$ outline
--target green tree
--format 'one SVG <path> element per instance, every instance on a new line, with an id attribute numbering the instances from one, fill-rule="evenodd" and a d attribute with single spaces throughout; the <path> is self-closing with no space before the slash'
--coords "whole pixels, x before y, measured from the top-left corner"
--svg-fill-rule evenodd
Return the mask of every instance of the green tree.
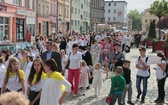
<path id="1" fill-rule="evenodd" d="M 161 17 L 162 17 L 167 15 L 168 13 L 168 3 L 164 0 L 161 1 L 157 0 L 158 1 L 154 1 L 153 4 L 151 4 L 149 11 L 150 13 L 158 17 L 159 19 L 159 23 L 161 19 Z M 160 33 L 160 26 L 159 29 L 159 40 L 161 38 Z"/>
<path id="2" fill-rule="evenodd" d="M 153 20 L 150 24 L 149 30 L 148 37 L 149 38 L 155 39 L 156 37 L 156 30 L 154 29 L 156 29 L 155 25 L 155 21 Z"/>
<path id="3" fill-rule="evenodd" d="M 142 15 L 136 10 L 131 10 L 128 14 L 128 16 L 132 18 L 132 29 L 135 30 L 142 30 Z"/>

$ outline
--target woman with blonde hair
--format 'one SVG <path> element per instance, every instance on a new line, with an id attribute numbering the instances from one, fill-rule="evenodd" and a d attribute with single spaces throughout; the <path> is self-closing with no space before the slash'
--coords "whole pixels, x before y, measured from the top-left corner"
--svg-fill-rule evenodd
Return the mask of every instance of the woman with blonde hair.
<path id="1" fill-rule="evenodd" d="M 7 69 L 7 71 L 5 73 L 4 79 L 2 87 L 1 93 L 13 91 L 21 91 L 25 92 L 25 75 L 22 69 L 21 71 L 19 68 L 19 60 L 15 57 L 12 58 L 10 58 L 9 63 Z"/>
<path id="2" fill-rule="evenodd" d="M 59 47 L 57 43 L 54 43 L 53 46 L 53 50 L 58 51 L 59 51 Z"/>
<path id="3" fill-rule="evenodd" d="M 29 101 L 26 96 L 22 93 L 20 92 L 13 91 L 11 92 L 7 92 L 1 95 L 0 97 L 0 101 L 2 105 L 29 105 Z"/>

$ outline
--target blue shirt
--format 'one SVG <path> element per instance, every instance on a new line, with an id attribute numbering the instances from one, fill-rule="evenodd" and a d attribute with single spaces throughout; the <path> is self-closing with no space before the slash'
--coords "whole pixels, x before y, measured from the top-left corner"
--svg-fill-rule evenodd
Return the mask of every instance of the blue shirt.
<path id="1" fill-rule="evenodd" d="M 47 59 L 50 59 L 52 54 L 52 50 L 48 52 L 47 53 Z"/>

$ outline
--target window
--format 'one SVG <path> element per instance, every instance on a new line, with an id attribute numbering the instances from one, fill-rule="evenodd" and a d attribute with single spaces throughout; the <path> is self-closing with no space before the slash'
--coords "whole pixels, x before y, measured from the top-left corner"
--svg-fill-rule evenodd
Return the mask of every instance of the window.
<path id="1" fill-rule="evenodd" d="M 56 15 L 56 4 L 54 4 L 54 15 Z"/>
<path id="2" fill-rule="evenodd" d="M 116 17 L 113 17 L 113 21 L 116 21 Z"/>
<path id="3" fill-rule="evenodd" d="M 0 17 L 0 40 L 2 40 L 3 36 L 7 36 L 9 39 L 9 26 L 8 22 L 9 24 L 9 19 L 5 17 Z"/>
<path id="4" fill-rule="evenodd" d="M 71 20 L 71 23 L 73 27 L 73 20 Z"/>
<path id="5" fill-rule="evenodd" d="M 20 5 L 20 0 L 13 0 L 13 4 L 18 5 Z"/>
<path id="6" fill-rule="evenodd" d="M 23 41 L 24 37 L 24 20 L 23 19 L 19 19 L 19 18 L 15 21 L 17 21 L 16 26 L 16 31 L 17 39 L 17 43 L 19 41 Z"/>
<path id="7" fill-rule="evenodd" d="M 86 0 L 84 0 L 84 4 L 86 4 Z"/>
<path id="8" fill-rule="evenodd" d="M 78 14 L 80 14 L 80 9 L 78 9 Z"/>
<path id="9" fill-rule="evenodd" d="M 36 0 L 32 0 L 32 9 L 35 9 L 35 3 L 36 5 L 35 1 Z M 26 0 L 28 1 L 30 0 Z"/>
<path id="10" fill-rule="evenodd" d="M 0 0 L 0 2 L 3 2 L 3 0 Z"/>
<path id="11" fill-rule="evenodd" d="M 75 8 L 75 14 L 77 14 L 77 8 Z"/>
<path id="12" fill-rule="evenodd" d="M 69 9 L 67 9 L 67 18 L 69 18 Z"/>
<path id="13" fill-rule="evenodd" d="M 108 6 L 111 6 L 111 3 L 108 3 Z"/>
<path id="14" fill-rule="evenodd" d="M 83 4 L 81 4 L 81 9 L 83 9 Z"/>
<path id="15" fill-rule="evenodd" d="M 43 10 L 45 10 L 45 5 L 43 5 Z M 45 11 L 43 11 L 43 15 L 45 15 Z"/>
<path id="16" fill-rule="evenodd" d="M 29 8 L 30 8 L 30 1 L 28 0 L 26 0 L 26 7 Z"/>
<path id="17" fill-rule="evenodd" d="M 77 24 L 77 20 L 75 20 L 75 27 Z"/>
<path id="18" fill-rule="evenodd" d="M 88 0 L 87 2 L 87 7 L 88 5 Z"/>
<path id="19" fill-rule="evenodd" d="M 114 6 L 116 6 L 116 3 L 114 3 Z"/>
<path id="20" fill-rule="evenodd" d="M 49 7 L 47 5 L 46 10 L 46 15 L 49 15 L 48 10 L 49 12 Z"/>
<path id="21" fill-rule="evenodd" d="M 108 13 L 112 12 L 110 11 L 112 10 L 108 10 Z"/>
<path id="22" fill-rule="evenodd" d="M 145 23 L 148 23 L 148 21 L 149 20 L 145 19 Z"/>
<path id="23" fill-rule="evenodd" d="M 73 15 L 73 13 L 75 12 L 73 12 L 74 10 L 73 6 L 71 11 Z"/>
<path id="24" fill-rule="evenodd" d="M 80 21 L 78 19 L 78 25 L 80 25 Z"/>
<path id="25" fill-rule="evenodd" d="M 116 10 L 114 10 L 113 13 L 116 13 Z"/>
<path id="26" fill-rule="evenodd" d="M 112 18 L 108 17 L 108 21 L 112 20 L 110 19 Z"/>
<path id="27" fill-rule="evenodd" d="M 41 14 L 41 4 L 38 4 L 38 13 Z"/>

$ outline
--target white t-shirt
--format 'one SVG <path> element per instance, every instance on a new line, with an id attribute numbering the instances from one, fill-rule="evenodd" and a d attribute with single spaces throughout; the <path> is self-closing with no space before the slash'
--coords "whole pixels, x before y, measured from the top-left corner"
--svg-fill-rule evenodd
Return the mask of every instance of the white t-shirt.
<path id="1" fill-rule="evenodd" d="M 159 66 L 156 66 L 156 75 L 157 79 L 161 79 L 166 77 L 166 73 L 162 70 L 161 69 Z M 159 64 L 166 64 L 166 61 L 165 60 L 161 60 L 160 59 Z"/>
<path id="2" fill-rule="evenodd" d="M 3 79 L 4 73 L 6 70 L 5 66 L 2 64 L 0 66 L 0 88 L 1 88 L 3 83 Z"/>
<path id="3" fill-rule="evenodd" d="M 65 56 L 62 60 L 62 69 L 64 70 L 65 69 L 65 65 L 68 60 L 68 56 L 66 54 Z"/>
<path id="4" fill-rule="evenodd" d="M 144 77 L 148 77 L 149 75 L 149 71 L 147 70 L 138 69 L 137 75 L 140 76 Z M 146 57 L 142 58 L 141 56 L 140 58 L 140 60 L 141 58 L 144 63 L 146 63 L 147 64 L 145 65 L 150 66 L 150 61 L 151 63 L 150 58 L 148 58 L 147 63 L 146 62 Z M 139 58 L 138 56 L 136 63 L 138 65 L 141 67 L 144 65 L 140 64 L 139 63 Z"/>
<path id="5" fill-rule="evenodd" d="M 75 54 L 74 55 L 71 51 L 70 58 L 70 63 L 69 68 L 72 69 L 79 69 L 80 68 L 80 64 L 82 61 L 82 54 L 79 52 L 78 52 Z"/>

